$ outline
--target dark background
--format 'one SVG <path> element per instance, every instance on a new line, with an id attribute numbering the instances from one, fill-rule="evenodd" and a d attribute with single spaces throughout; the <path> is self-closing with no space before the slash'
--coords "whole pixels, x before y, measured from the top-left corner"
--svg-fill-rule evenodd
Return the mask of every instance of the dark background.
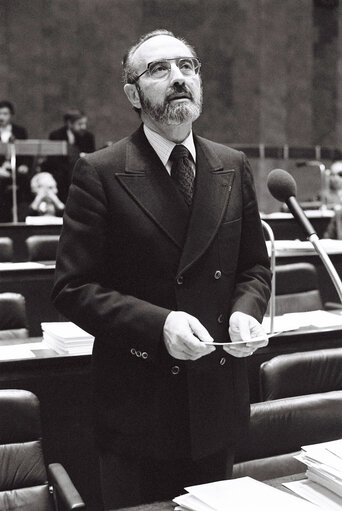
<path id="1" fill-rule="evenodd" d="M 121 73 L 121 59 L 125 51 L 142 34 L 156 28 L 167 28 L 184 37 L 194 44 L 203 63 L 204 111 L 195 128 L 199 134 L 226 143 L 259 143 L 272 144 L 342 146 L 342 9 L 337 0 L 116 0 L 0 0 L 0 97 L 12 100 L 17 108 L 17 122 L 27 127 L 30 138 L 46 138 L 49 132 L 59 126 L 65 109 L 75 106 L 85 110 L 89 118 L 89 127 L 95 133 L 98 148 L 109 140 L 117 140 L 130 133 L 138 125 L 138 119 L 131 109 L 122 90 Z M 278 207 L 265 191 L 265 179 L 274 162 L 254 163 L 261 210 L 270 211 Z"/>

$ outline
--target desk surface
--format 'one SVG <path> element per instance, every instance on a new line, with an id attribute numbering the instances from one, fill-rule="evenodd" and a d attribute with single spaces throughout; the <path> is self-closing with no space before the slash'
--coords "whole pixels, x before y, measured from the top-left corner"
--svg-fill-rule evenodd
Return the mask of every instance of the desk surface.
<path id="1" fill-rule="evenodd" d="M 123 508 L 118 511 L 174 511 L 175 504 L 169 501 L 167 502 L 159 502 L 132 507 L 127 508 Z M 285 482 L 290 482 L 300 480 L 305 478 L 305 474 L 295 474 L 290 476 L 289 476 L 271 480 L 264 482 L 268 485 L 278 489 L 289 493 L 293 495 L 293 493 L 281 484 Z"/>

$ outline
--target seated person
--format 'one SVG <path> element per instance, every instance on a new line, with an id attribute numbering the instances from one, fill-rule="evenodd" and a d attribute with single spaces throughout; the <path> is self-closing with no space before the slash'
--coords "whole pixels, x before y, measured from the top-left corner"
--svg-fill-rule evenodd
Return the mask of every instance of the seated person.
<path id="1" fill-rule="evenodd" d="M 341 205 L 342 201 L 342 161 L 336 161 L 332 163 L 330 168 L 329 187 L 327 194 L 327 205 L 332 207 Z"/>
<path id="2" fill-rule="evenodd" d="M 64 211 L 64 205 L 57 196 L 58 192 L 56 181 L 50 173 L 46 172 L 41 172 L 34 176 L 31 181 L 31 189 L 35 197 L 29 207 L 28 215 L 35 216 L 41 215 L 58 216 L 62 216 Z"/>
<path id="3" fill-rule="evenodd" d="M 5 144 L 19 140 L 23 140 L 27 139 L 27 133 L 26 129 L 13 122 L 15 111 L 13 104 L 9 101 L 3 99 L 0 103 L 0 141 Z M 12 176 L 9 158 L 0 154 L 0 222 L 8 222 L 12 220 Z M 17 180 L 17 199 L 19 207 L 23 203 L 27 203 L 29 195 L 30 170 L 32 162 L 32 158 L 28 156 L 18 156 L 16 160 Z"/>
<path id="4" fill-rule="evenodd" d="M 68 156 L 52 156 L 47 159 L 45 170 L 50 170 L 57 182 L 59 193 L 62 200 L 66 202 L 67 197 L 72 178 L 72 174 L 74 166 L 78 158 L 87 153 L 95 152 L 95 139 L 93 134 L 88 129 L 88 120 L 85 113 L 77 109 L 72 109 L 65 113 L 64 118 L 64 126 L 50 133 L 49 138 L 51 140 L 57 141 L 59 140 L 68 142 L 69 150 Z"/>

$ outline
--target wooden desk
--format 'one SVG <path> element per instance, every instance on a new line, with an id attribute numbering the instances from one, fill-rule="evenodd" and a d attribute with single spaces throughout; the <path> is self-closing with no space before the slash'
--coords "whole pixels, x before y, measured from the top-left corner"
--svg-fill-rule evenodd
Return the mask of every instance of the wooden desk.
<path id="1" fill-rule="evenodd" d="M 323 303 L 328 302 L 339 302 L 338 296 L 331 280 L 319 256 L 318 256 L 309 242 L 304 243 L 292 240 L 281 241 L 277 239 L 275 244 L 276 250 L 276 264 L 278 265 L 295 263 L 300 262 L 307 262 L 313 264 L 316 268 L 318 277 L 319 287 L 321 292 Z M 322 240 L 322 243 L 333 263 L 341 279 L 342 279 L 342 240 Z M 270 246 L 269 241 L 267 243 L 268 249 Z"/>
<path id="2" fill-rule="evenodd" d="M 292 240 L 296 239 L 305 240 L 306 238 L 305 234 L 300 226 L 290 213 L 285 213 L 277 212 L 279 213 L 261 214 L 261 218 L 269 224 L 274 233 L 275 239 L 280 240 Z M 308 212 L 307 210 L 306 214 L 320 238 L 322 237 L 327 229 L 329 223 L 334 214 L 333 210 L 318 211 L 320 210 Z"/>
<path id="3" fill-rule="evenodd" d="M 51 349 L 41 352 L 34 352 L 35 358 L 29 359 L 6 361 L 0 361 L 0 389 L 10 389 L 14 388 L 28 390 L 37 395 L 40 401 L 45 455 L 47 463 L 58 462 L 63 464 L 86 503 L 88 511 L 99 511 L 100 493 L 98 463 L 93 443 L 92 424 L 90 405 L 91 399 L 91 356 L 80 356 L 58 355 Z M 7 346 L 19 342 L 1 340 L 0 346 Z M 27 343 L 41 340 L 37 339 L 27 339 Z"/>
<path id="4" fill-rule="evenodd" d="M 174 511 L 175 504 L 170 501 L 168 502 L 159 502 L 132 507 L 127 508 L 123 508 L 118 511 Z M 297 474 L 289 476 L 275 479 L 267 481 L 265 481 L 265 484 L 293 495 L 293 493 L 282 485 L 283 483 L 301 480 L 305 478 L 305 474 Z M 227 506 L 227 511 L 229 510 L 229 506 Z"/>
<path id="5" fill-rule="evenodd" d="M 58 312 L 53 305 L 50 297 L 53 284 L 55 263 L 46 264 L 30 263 L 21 264 L 17 263 L 0 263 L 0 292 L 13 292 L 20 293 L 25 297 L 29 334 L 33 336 L 41 335 L 41 330 L 40 325 L 42 321 L 57 321 L 64 319 Z"/>
<path id="6" fill-rule="evenodd" d="M 14 262 L 21 261 L 28 261 L 28 254 L 25 241 L 29 236 L 38 235 L 59 235 L 62 227 L 61 225 L 28 225 L 25 223 L 19 223 L 15 224 L 11 223 L 0 223 L 0 237 L 10 237 L 13 241 L 13 247 L 14 255 L 13 260 Z"/>

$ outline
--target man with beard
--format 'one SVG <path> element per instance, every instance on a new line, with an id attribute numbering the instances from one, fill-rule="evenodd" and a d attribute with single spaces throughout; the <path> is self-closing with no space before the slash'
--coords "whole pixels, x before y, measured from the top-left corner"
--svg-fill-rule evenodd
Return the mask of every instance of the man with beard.
<path id="1" fill-rule="evenodd" d="M 59 248 L 53 299 L 57 308 L 70 319 L 95 336 L 93 359 L 95 432 L 99 449 L 103 498 L 106 510 L 175 496 L 184 486 L 228 477 L 231 473 L 235 447 L 246 431 L 249 415 L 248 385 L 245 358 L 268 342 L 260 324 L 269 298 L 270 270 L 249 166 L 244 154 L 192 134 L 192 123 L 200 116 L 202 97 L 200 65 L 192 46 L 167 31 L 158 30 L 143 36 L 124 58 L 125 94 L 143 122 L 133 135 L 77 162 L 64 218 L 64 225 Z M 249 340 L 262 335 L 262 341 L 215 347 L 214 342 Z"/>

